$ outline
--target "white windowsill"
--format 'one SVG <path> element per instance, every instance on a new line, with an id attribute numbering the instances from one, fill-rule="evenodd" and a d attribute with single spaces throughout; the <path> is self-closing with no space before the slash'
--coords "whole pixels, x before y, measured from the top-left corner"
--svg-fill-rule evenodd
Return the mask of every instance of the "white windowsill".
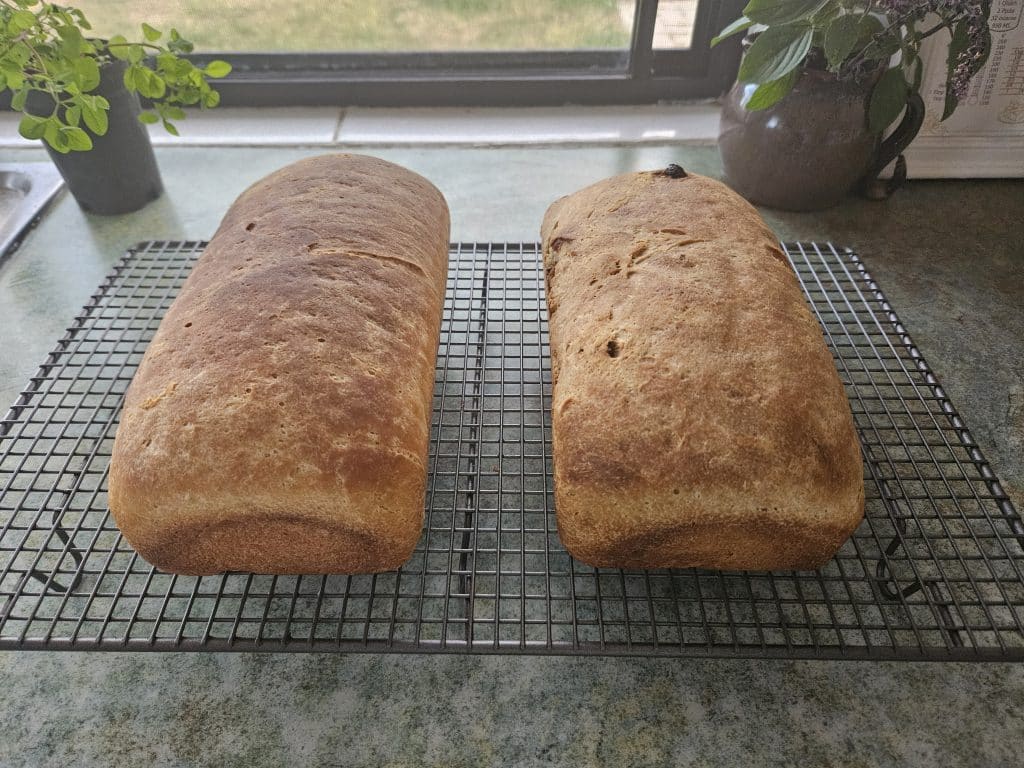
<path id="1" fill-rule="evenodd" d="M 416 146 L 536 146 L 636 145 L 673 143 L 714 144 L 717 138 L 719 109 L 715 103 L 596 107 L 490 108 L 226 108 L 196 113 L 180 123 L 181 137 L 170 136 L 160 127 L 150 127 L 155 146 L 335 147 Z M 950 136 L 920 136 L 907 152 L 911 178 L 989 178 L 1024 177 L 1024 137 L 987 137 Z M 0 111 L 0 149 L 39 148 L 39 142 L 25 140 L 17 134 L 18 114 Z"/>
<path id="2" fill-rule="evenodd" d="M 178 124 L 181 137 L 170 136 L 159 126 L 150 127 L 155 146 L 335 146 L 358 145 L 496 145 L 648 143 L 679 141 L 714 142 L 717 135 L 718 107 L 713 104 L 594 107 L 512 108 L 263 108 L 226 108 L 196 113 Z M 17 134 L 18 114 L 0 112 L 0 148 L 39 147 L 38 142 L 27 141 Z"/>

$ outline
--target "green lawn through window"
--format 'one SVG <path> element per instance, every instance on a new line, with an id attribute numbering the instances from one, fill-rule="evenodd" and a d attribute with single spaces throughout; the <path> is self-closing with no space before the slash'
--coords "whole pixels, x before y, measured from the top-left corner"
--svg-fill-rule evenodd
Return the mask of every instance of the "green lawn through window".
<path id="1" fill-rule="evenodd" d="M 373 0 L 151 0 L 76 0 L 99 36 L 136 33 L 143 20 L 165 31 L 174 25 L 201 50 L 242 51 L 359 51 L 628 48 L 633 10 L 632 0 Z"/>

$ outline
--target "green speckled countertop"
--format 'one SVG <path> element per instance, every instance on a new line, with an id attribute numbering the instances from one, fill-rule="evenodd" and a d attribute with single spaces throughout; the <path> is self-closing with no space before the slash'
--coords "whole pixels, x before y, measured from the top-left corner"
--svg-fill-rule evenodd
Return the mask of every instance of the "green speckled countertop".
<path id="1" fill-rule="evenodd" d="M 585 658 L 65 653 L 0 653 L 0 766 L 365 766 L 590 765 L 1012 766 L 1024 764 L 1024 665 L 986 664 L 668 660 Z M 857 248 L 964 417 L 1019 509 L 1024 499 L 1024 182 L 914 182 L 885 204 L 851 199 L 831 211 L 807 214 L 764 213 L 781 239 L 827 240 Z M 208 239 L 228 205 L 248 183 L 297 158 L 322 149 L 167 148 L 157 151 L 169 194 L 137 214 L 104 219 L 84 216 L 66 196 L 0 270 L 0 401 L 11 402 L 116 259 L 139 239 Z M 719 175 L 715 148 L 674 146 L 503 149 L 435 148 L 374 149 L 372 153 L 406 165 L 434 180 L 450 200 L 454 240 L 533 240 L 548 202 L 605 175 L 677 162 L 696 172 Z M 37 150 L 5 150 L 0 162 L 43 160 Z"/>

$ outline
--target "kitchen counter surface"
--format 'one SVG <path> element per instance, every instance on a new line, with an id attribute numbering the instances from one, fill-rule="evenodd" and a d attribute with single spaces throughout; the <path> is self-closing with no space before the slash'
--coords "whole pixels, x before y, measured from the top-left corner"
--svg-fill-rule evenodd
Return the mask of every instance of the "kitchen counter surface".
<path id="1" fill-rule="evenodd" d="M 68 654 L 0 652 L 0 766 L 352 766 L 601 765 L 1006 766 L 1024 764 L 1024 664 L 969 664 L 337 655 Z M 828 240 L 858 249 L 963 416 L 1019 509 L 1024 502 L 1024 182 L 914 182 L 885 204 L 850 199 L 829 212 L 800 214 L 764 211 L 781 239 Z M 85 217 L 67 195 L 59 200 L 42 224 L 0 268 L 0 408 L 11 402 L 124 249 L 143 239 L 207 239 L 230 203 L 249 183 L 288 162 L 323 150 L 295 148 L 173 148 L 158 149 L 168 195 L 136 214 L 111 218 Z M 374 148 L 372 153 L 406 165 L 434 180 L 450 200 L 453 239 L 474 241 L 535 240 L 543 210 L 553 199 L 607 175 L 677 162 L 692 171 L 720 175 L 714 147 L 674 146 L 503 149 L 451 148 Z M 0 163 L 46 159 L 41 150 L 0 150 Z"/>

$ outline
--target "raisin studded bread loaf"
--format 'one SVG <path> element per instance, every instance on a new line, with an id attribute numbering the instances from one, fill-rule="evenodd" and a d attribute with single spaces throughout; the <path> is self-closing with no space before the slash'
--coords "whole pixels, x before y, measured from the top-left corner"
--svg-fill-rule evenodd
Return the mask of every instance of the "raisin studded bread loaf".
<path id="1" fill-rule="evenodd" d="M 127 392 L 110 468 L 109 504 L 123 535 L 145 559 L 165 570 L 193 575 L 236 570 L 269 573 L 378 572 L 397 568 L 412 554 L 422 526 L 433 381 L 447 270 L 449 215 L 442 193 L 419 175 L 377 158 L 343 154 L 303 159 L 254 184 L 234 203 L 159 327 Z"/>
<path id="2" fill-rule="evenodd" d="M 792 269 L 755 209 L 720 183 L 670 167 L 666 171 L 628 174 L 602 181 L 552 204 L 542 227 L 553 372 L 553 451 L 557 516 L 561 538 L 572 556 L 595 566 L 651 568 L 692 566 L 722 569 L 812 569 L 832 557 L 862 519 L 864 494 L 860 450 L 848 403 L 818 323 L 809 310 Z"/>

